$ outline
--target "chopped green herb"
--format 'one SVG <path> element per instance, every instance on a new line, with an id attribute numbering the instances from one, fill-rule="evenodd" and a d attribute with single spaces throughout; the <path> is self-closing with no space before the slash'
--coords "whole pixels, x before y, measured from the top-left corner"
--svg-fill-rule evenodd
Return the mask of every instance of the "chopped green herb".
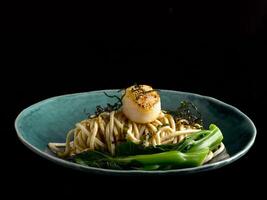
<path id="1" fill-rule="evenodd" d="M 96 106 L 95 116 L 99 116 L 101 113 L 106 112 L 110 112 L 115 111 L 120 109 L 122 105 L 122 99 L 124 95 L 121 96 L 121 97 L 114 95 L 110 95 L 105 92 L 104 93 L 105 95 L 110 98 L 115 98 L 118 100 L 113 104 L 108 103 L 105 107 L 99 106 L 101 105 Z"/>
<path id="2" fill-rule="evenodd" d="M 183 119 L 186 119 L 189 123 L 189 124 L 193 126 L 196 124 L 203 125 L 203 122 L 201 114 L 198 110 L 196 106 L 191 102 L 185 101 L 181 101 L 180 106 L 174 111 L 169 111 L 170 114 L 173 115 L 176 121 Z"/>

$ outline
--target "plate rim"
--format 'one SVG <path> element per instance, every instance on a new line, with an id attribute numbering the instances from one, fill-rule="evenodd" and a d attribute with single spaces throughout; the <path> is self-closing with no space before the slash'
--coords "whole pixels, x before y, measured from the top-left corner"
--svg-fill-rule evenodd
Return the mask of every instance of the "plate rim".
<path id="1" fill-rule="evenodd" d="M 23 144 L 28 148 L 42 157 L 55 163 L 62 165 L 66 167 L 73 168 L 84 171 L 89 172 L 111 174 L 128 174 L 126 175 L 135 174 L 176 174 L 193 173 L 210 170 L 216 169 L 222 167 L 231 163 L 235 161 L 240 158 L 247 153 L 254 143 L 256 138 L 257 132 L 256 127 L 251 119 L 239 109 L 229 104 L 210 96 L 203 95 L 189 92 L 179 91 L 174 90 L 160 89 L 158 90 L 170 93 L 175 93 L 186 94 L 188 95 L 206 99 L 216 103 L 221 104 L 237 112 L 245 118 L 249 122 L 253 129 L 253 135 L 251 139 L 245 147 L 234 155 L 224 160 L 196 167 L 178 169 L 162 170 L 149 171 L 143 170 L 120 170 L 108 169 L 85 166 L 65 160 L 49 154 L 39 149 L 33 145 L 23 138 L 21 132 L 20 134 L 19 122 L 24 115 L 32 109 L 40 104 L 47 103 L 56 99 L 64 97 L 68 97 L 82 95 L 86 95 L 91 93 L 95 93 L 112 92 L 120 90 L 118 89 L 104 89 L 100 90 L 96 90 L 85 92 L 81 92 L 61 95 L 48 98 L 35 103 L 21 111 L 16 118 L 14 123 L 16 132 L 18 137 Z"/>

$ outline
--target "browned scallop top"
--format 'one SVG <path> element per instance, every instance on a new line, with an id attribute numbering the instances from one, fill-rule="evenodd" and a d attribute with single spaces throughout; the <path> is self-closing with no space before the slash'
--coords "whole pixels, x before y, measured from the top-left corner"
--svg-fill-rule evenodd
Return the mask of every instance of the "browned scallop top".
<path id="1" fill-rule="evenodd" d="M 128 96 L 142 108 L 145 109 L 149 109 L 153 107 L 160 99 L 160 97 L 157 91 L 152 88 L 151 86 L 145 85 L 136 85 L 129 87 L 126 91 L 126 95 Z"/>

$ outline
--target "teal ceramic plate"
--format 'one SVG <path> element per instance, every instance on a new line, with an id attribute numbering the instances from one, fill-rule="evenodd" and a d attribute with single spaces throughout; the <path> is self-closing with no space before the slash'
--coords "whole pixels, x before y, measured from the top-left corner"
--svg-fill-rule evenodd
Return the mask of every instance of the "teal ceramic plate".
<path id="1" fill-rule="evenodd" d="M 35 104 L 27 108 L 20 113 L 15 122 L 15 127 L 19 138 L 26 146 L 39 155 L 58 164 L 75 169 L 96 173 L 117 174 L 152 174 L 189 173 L 209 170 L 221 167 L 230 163 L 236 160 L 245 154 L 253 144 L 256 136 L 256 129 L 252 121 L 246 115 L 236 108 L 213 98 L 190 93 L 166 90 L 160 90 L 162 109 L 170 110 L 174 110 L 182 100 L 188 100 L 194 103 L 198 108 L 202 114 L 204 121 L 206 125 L 213 123 L 217 125 L 221 129 L 224 136 L 224 143 L 230 157 L 220 161 L 207 164 L 199 167 L 180 169 L 164 170 L 164 171 L 116 170 L 105 169 L 83 166 L 58 158 L 50 152 L 47 146 L 48 142 L 64 142 L 68 130 L 74 127 L 75 123 L 87 118 L 88 113 L 94 113 L 96 105 L 106 105 L 106 103 L 112 103 L 112 99 L 108 98 L 104 95 L 104 91 L 110 94 L 118 94 L 117 90 L 104 90 L 66 95 L 51 98 Z"/>

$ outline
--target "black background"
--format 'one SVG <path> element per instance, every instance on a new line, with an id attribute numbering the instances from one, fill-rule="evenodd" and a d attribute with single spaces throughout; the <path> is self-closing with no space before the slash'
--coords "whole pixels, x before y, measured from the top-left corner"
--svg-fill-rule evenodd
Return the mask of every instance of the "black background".
<path id="1" fill-rule="evenodd" d="M 258 185 L 258 179 L 264 176 L 264 165 L 261 157 L 263 150 L 261 143 L 265 137 L 263 115 L 266 109 L 263 105 L 266 100 L 265 71 L 266 63 L 266 33 L 267 21 L 266 4 L 262 1 L 245 1 L 237 5 L 198 5 L 194 8 L 189 5 L 185 7 L 137 9 L 89 9 L 85 17 L 80 13 L 73 15 L 58 14 L 56 9 L 48 14 L 44 11 L 36 11 L 33 15 L 26 12 L 22 15 L 7 15 L 4 24 L 10 32 L 3 32 L 1 39 L 2 75 L 1 81 L 4 121 L 2 148 L 4 171 L 8 178 L 4 180 L 7 187 L 15 187 L 25 195 L 31 196 L 33 191 L 49 196 L 81 195 L 85 193 L 97 193 L 102 196 L 118 195 L 117 190 L 140 191 L 132 195 L 154 196 L 158 194 L 191 196 L 198 195 L 207 195 L 207 192 L 218 191 L 220 195 L 227 195 L 233 191 L 236 196 L 253 192 L 252 187 Z M 17 138 L 14 128 L 14 120 L 21 110 L 32 104 L 49 97 L 70 93 L 112 88 L 122 88 L 136 82 L 149 84 L 156 88 L 186 91 L 212 96 L 235 106 L 244 112 L 255 122 L 258 132 L 255 144 L 247 154 L 235 163 L 214 171 L 185 176 L 124 177 L 102 176 L 84 173 L 64 168 L 41 158 L 23 146 Z"/>

